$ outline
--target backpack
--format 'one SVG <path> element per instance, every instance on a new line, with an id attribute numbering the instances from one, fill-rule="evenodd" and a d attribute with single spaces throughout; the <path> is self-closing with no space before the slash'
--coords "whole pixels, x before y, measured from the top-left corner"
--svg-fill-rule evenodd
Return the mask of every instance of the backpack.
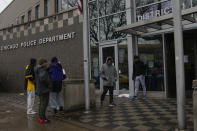
<path id="1" fill-rule="evenodd" d="M 57 65 L 51 65 L 49 69 L 51 80 L 55 82 L 62 81 L 64 76 L 62 66 L 59 64 L 55 64 Z"/>
<path id="2" fill-rule="evenodd" d="M 43 68 L 39 68 L 38 71 L 38 77 L 37 75 L 39 82 L 44 83 L 49 83 L 50 79 L 49 75 L 48 70 Z"/>

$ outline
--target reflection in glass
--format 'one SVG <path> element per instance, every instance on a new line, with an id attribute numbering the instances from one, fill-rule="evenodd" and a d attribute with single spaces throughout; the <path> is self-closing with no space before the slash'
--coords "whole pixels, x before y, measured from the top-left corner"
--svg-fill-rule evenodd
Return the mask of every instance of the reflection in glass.
<path id="1" fill-rule="evenodd" d="M 124 12 L 125 13 L 120 13 L 116 15 L 113 15 L 106 17 L 100 19 L 100 24 L 99 22 L 100 28 L 100 39 L 101 41 L 106 40 L 116 39 L 119 38 L 124 37 L 127 35 L 119 32 L 115 32 L 115 28 L 125 25 L 126 25 L 126 13 Z"/>
<path id="2" fill-rule="evenodd" d="M 136 0 L 136 7 L 142 6 L 146 6 L 145 5 L 157 2 L 162 1 L 160 0 Z"/>
<path id="3" fill-rule="evenodd" d="M 129 90 L 129 83 L 128 68 L 128 55 L 127 44 L 127 40 L 125 39 L 121 39 L 123 40 L 118 40 L 118 57 L 119 73 L 119 84 L 120 84 L 119 86 L 120 90 Z"/>
<path id="4" fill-rule="evenodd" d="M 92 43 L 97 42 L 98 42 L 98 20 L 91 20 L 90 23 L 90 38 L 91 42 L 94 42 Z"/>
<path id="5" fill-rule="evenodd" d="M 182 9 L 186 9 L 191 8 L 191 0 L 182 0 Z"/>
<path id="6" fill-rule="evenodd" d="M 68 0 L 68 8 L 69 8 L 77 6 L 77 1 L 79 0 Z"/>
<path id="7" fill-rule="evenodd" d="M 61 10 L 66 10 L 68 7 L 67 0 L 62 0 L 61 3 Z"/>
<path id="8" fill-rule="evenodd" d="M 92 77 L 91 78 L 93 79 L 96 89 L 100 89 L 100 85 L 99 70 L 99 50 L 98 46 L 91 46 L 91 75 Z"/>
<path id="9" fill-rule="evenodd" d="M 89 11 L 90 9 L 89 14 L 90 19 L 98 17 L 97 6 L 96 2 L 93 2 L 89 3 Z"/>
<path id="10" fill-rule="evenodd" d="M 164 81 L 163 64 L 163 48 L 161 38 L 156 38 L 153 40 L 147 40 L 140 38 L 137 40 L 139 41 L 138 48 L 139 52 L 139 56 L 141 60 L 142 61 L 143 61 L 146 66 L 146 82 L 147 90 L 150 91 L 164 91 Z"/>
<path id="11" fill-rule="evenodd" d="M 58 3 L 58 7 L 57 8 L 58 12 L 61 11 L 65 10 L 69 8 L 77 6 L 77 0 L 58 0 L 57 3 Z"/>
<path id="12" fill-rule="evenodd" d="M 114 13 L 121 12 L 119 11 L 124 11 L 125 9 L 125 0 L 99 0 L 99 16 L 103 16 L 108 15 Z"/>
<path id="13" fill-rule="evenodd" d="M 192 0 L 192 7 L 193 7 L 197 6 L 197 0 Z"/>

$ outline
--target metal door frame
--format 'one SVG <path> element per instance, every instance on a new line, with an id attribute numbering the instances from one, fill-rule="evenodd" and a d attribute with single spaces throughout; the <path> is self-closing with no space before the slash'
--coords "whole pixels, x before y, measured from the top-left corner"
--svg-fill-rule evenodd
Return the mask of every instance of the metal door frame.
<path id="1" fill-rule="evenodd" d="M 115 58 L 113 58 L 115 61 L 115 67 L 117 71 L 118 74 L 119 73 L 118 60 L 118 48 L 117 41 L 107 41 L 109 42 L 100 43 L 99 46 L 99 68 L 100 70 L 103 64 L 102 61 L 103 63 L 103 50 L 101 49 L 108 47 L 114 47 Z M 117 77 L 118 77 L 116 83 L 116 89 L 114 90 L 114 94 L 117 95 L 119 94 L 119 76 L 117 73 Z M 102 94 L 103 91 L 103 81 L 100 76 L 100 90 Z"/>

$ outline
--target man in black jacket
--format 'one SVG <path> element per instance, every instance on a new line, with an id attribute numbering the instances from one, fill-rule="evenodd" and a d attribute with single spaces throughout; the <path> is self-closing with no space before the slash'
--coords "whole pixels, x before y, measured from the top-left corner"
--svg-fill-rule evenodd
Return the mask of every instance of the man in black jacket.
<path id="1" fill-rule="evenodd" d="M 137 96 L 140 84 L 141 84 L 141 85 L 143 89 L 143 99 L 146 99 L 146 92 L 145 77 L 145 66 L 143 62 L 141 62 L 138 56 L 134 56 L 134 60 L 133 71 L 133 79 L 135 83 L 135 90 L 134 94 L 133 99 L 137 99 Z"/>

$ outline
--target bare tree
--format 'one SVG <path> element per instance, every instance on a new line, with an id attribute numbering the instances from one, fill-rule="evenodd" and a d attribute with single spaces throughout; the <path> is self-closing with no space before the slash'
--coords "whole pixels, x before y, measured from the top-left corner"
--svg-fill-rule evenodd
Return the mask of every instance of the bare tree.
<path id="1" fill-rule="evenodd" d="M 67 1 L 68 3 L 68 7 L 73 7 L 77 5 L 77 1 L 79 0 L 69 0 Z"/>
<path id="2" fill-rule="evenodd" d="M 127 35 L 119 32 L 115 32 L 115 28 L 118 27 L 125 25 L 126 25 L 126 17 L 125 6 L 124 0 L 99 0 L 99 6 L 98 4 L 99 12 L 99 16 L 103 16 L 107 15 L 109 16 L 104 17 L 99 19 L 100 22 L 98 23 L 92 22 L 90 28 L 90 32 L 91 40 L 94 41 L 98 42 L 100 40 L 105 40 L 116 39 L 121 37 L 125 37 Z M 98 25 L 100 26 L 100 30 L 99 30 L 101 34 L 100 38 L 98 38 Z M 118 14 L 113 15 L 109 15 L 112 14 L 112 13 L 116 13 Z M 95 30 L 95 26 L 97 26 L 97 30 Z M 116 22 L 113 20 L 117 20 Z M 119 13 L 118 13 L 116 12 L 121 12 Z M 122 12 L 119 11 L 124 11 Z"/>

